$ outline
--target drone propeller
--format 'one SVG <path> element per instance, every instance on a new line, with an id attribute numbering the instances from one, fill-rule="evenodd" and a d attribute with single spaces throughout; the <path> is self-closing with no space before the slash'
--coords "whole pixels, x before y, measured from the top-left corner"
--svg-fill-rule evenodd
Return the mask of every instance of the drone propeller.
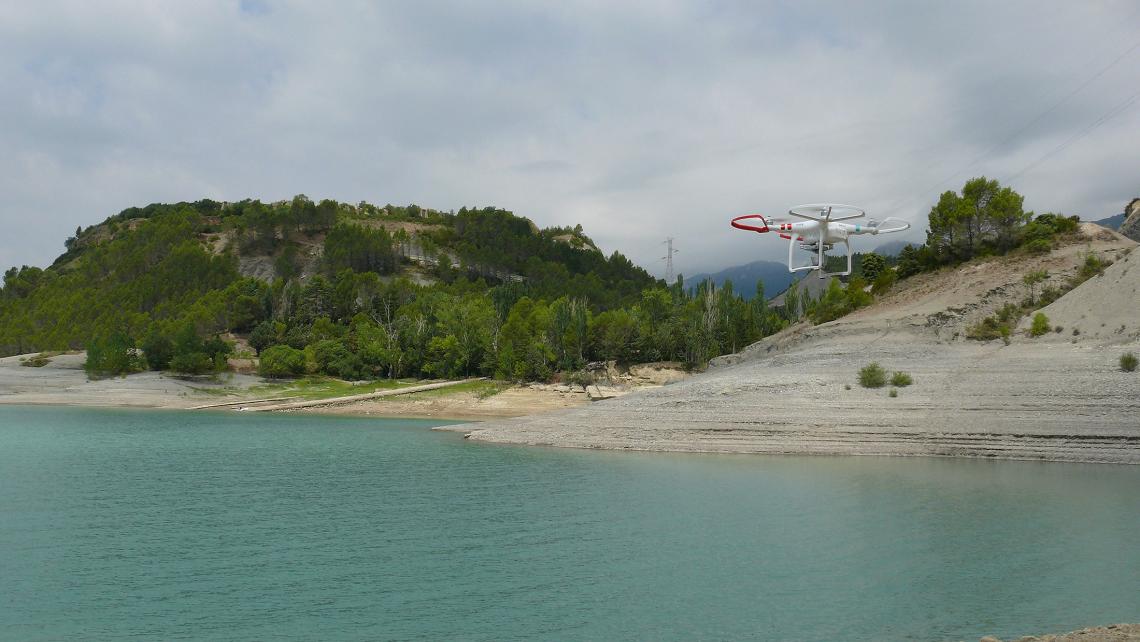
<path id="1" fill-rule="evenodd" d="M 753 231 L 759 233 L 765 233 L 769 231 L 768 223 L 762 215 L 756 214 L 751 214 L 734 218 L 731 222 L 732 227 L 748 231 Z M 763 226 L 759 227 L 742 222 L 750 219 L 758 219 Z"/>
<path id="2" fill-rule="evenodd" d="M 809 204 L 797 206 L 790 209 L 788 213 L 802 219 L 826 222 L 848 220 L 865 216 L 865 211 L 855 206 L 839 204 L 821 203 L 823 204 Z"/>
<path id="3" fill-rule="evenodd" d="M 910 228 L 910 223 L 896 217 L 889 217 L 879 221 L 869 220 L 867 227 L 873 229 L 873 234 L 893 233 L 906 230 Z"/>

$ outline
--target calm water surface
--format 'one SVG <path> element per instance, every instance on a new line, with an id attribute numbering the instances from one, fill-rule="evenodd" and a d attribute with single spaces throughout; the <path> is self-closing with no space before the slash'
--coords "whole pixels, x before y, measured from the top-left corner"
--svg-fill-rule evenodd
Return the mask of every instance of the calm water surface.
<path id="1" fill-rule="evenodd" d="M 917 459 L 676 456 L 487 446 L 428 430 L 434 422 L 248 414 L 0 407 L 0 638 L 22 640 L 76 638 L 344 639 L 632 639 L 953 640 L 1068 630 L 1088 625 L 1140 620 L 1140 467 Z"/>

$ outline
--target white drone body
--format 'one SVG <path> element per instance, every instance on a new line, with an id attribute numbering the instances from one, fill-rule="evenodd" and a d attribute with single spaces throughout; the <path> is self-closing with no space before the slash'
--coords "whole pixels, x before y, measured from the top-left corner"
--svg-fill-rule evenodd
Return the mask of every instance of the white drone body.
<path id="1" fill-rule="evenodd" d="M 802 205 L 791 208 L 788 213 L 800 221 L 768 219 L 757 213 L 734 218 L 731 223 L 736 228 L 759 233 L 776 232 L 782 238 L 788 240 L 788 267 L 790 272 L 807 271 L 818 271 L 820 278 L 849 275 L 852 270 L 852 253 L 848 237 L 866 234 L 875 235 L 909 230 L 910 224 L 898 218 L 890 217 L 880 221 L 869 219 L 863 223 L 850 223 L 842 222 L 864 217 L 866 213 L 863 209 L 849 205 L 824 203 Z M 835 244 L 843 244 L 846 250 L 847 264 L 845 272 L 824 272 L 824 252 L 831 250 Z M 813 254 L 808 264 L 796 266 L 794 262 L 794 250 L 797 244 L 801 249 Z M 749 225 L 743 221 L 757 218 L 762 225 Z"/>

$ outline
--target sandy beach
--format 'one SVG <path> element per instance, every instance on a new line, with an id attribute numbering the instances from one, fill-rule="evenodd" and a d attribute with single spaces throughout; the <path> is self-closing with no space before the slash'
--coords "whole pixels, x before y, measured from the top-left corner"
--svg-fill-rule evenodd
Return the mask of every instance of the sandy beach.
<path id="1" fill-rule="evenodd" d="M 86 356 L 82 352 L 53 356 L 44 367 L 21 366 L 21 361 L 35 355 L 22 355 L 0 358 L 0 403 L 100 407 L 126 407 L 172 409 L 189 409 L 210 405 L 215 410 L 238 410 L 242 404 L 266 396 L 257 389 L 271 383 L 258 376 L 228 373 L 213 377 L 186 378 L 154 372 L 135 373 L 128 376 L 89 380 L 82 367 Z M 548 385 L 511 386 L 493 395 L 481 396 L 475 392 L 442 390 L 369 400 L 323 405 L 289 411 L 341 415 L 428 418 L 477 421 L 492 418 L 509 418 L 571 408 L 591 403 L 582 387 Z"/>
<path id="2" fill-rule="evenodd" d="M 20 355 L 0 358 L 0 403 L 105 407 L 186 408 L 218 398 L 229 390 L 239 391 L 260 383 L 260 378 L 238 374 L 228 374 L 213 380 L 206 378 L 185 379 L 154 372 L 135 373 L 129 376 L 89 380 L 83 368 L 85 355 L 80 352 L 52 356 L 46 365 L 39 367 L 22 366 L 21 361 L 35 355 Z"/>

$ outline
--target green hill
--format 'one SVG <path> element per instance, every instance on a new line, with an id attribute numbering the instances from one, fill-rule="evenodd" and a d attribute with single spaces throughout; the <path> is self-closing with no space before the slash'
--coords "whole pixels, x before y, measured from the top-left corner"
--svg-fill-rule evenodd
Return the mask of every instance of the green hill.
<path id="1" fill-rule="evenodd" d="M 65 252 L 47 270 L 27 266 L 6 271 L 0 295 L 0 355 L 87 347 L 92 370 L 119 373 L 145 367 L 193 373 L 222 369 L 231 348 L 224 336 L 245 337 L 261 355 L 266 374 L 288 375 L 315 371 L 345 378 L 485 374 L 513 378 L 549 378 L 554 372 L 578 370 L 587 360 L 614 359 L 626 361 L 681 360 L 694 365 L 754 340 L 780 323 L 761 305 L 752 305 L 729 293 L 704 290 L 690 294 L 668 288 L 619 253 L 604 256 L 579 227 L 538 229 L 530 220 L 496 208 L 462 209 L 453 213 L 408 206 L 315 202 L 302 195 L 281 203 L 203 201 L 130 208 L 67 239 Z"/>

